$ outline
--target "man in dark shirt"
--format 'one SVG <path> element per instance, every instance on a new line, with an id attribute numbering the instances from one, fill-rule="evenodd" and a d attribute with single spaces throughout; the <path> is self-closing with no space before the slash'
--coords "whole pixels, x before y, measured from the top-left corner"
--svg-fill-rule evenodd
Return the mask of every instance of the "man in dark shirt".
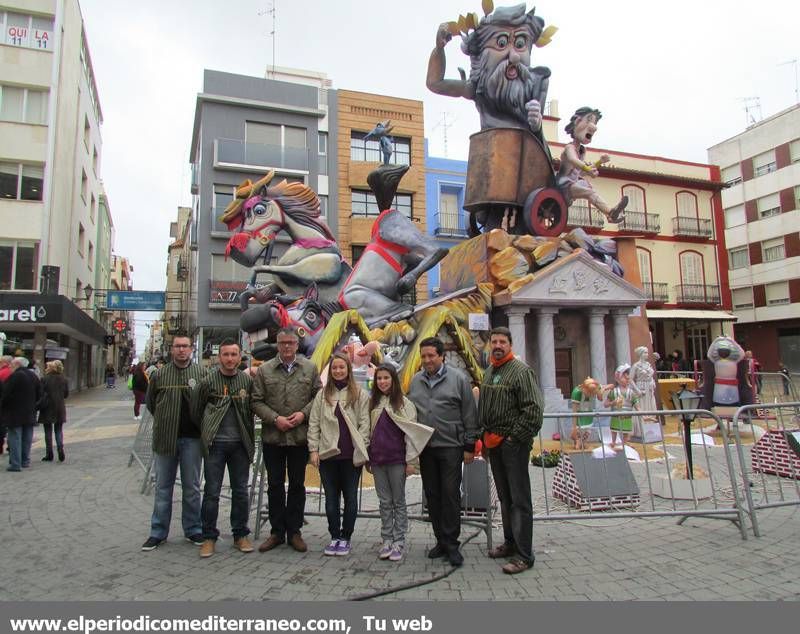
<path id="1" fill-rule="evenodd" d="M 192 404 L 193 418 L 200 422 L 204 459 L 205 486 L 201 511 L 204 542 L 200 550 L 200 556 L 206 558 L 213 555 L 219 534 L 217 527 L 220 494 L 226 466 L 232 491 L 230 517 L 235 549 L 246 554 L 254 551 L 253 547 L 248 537 L 250 530 L 247 524 L 249 513 L 248 476 L 254 453 L 254 423 L 249 401 L 252 382 L 250 376 L 238 369 L 241 359 L 240 345 L 232 339 L 225 339 L 219 345 L 219 367 L 211 371 L 192 392 Z"/>
<path id="2" fill-rule="evenodd" d="M 156 479 L 155 496 L 150 535 L 142 546 L 143 551 L 152 551 L 167 539 L 171 520 L 173 491 L 178 468 L 180 466 L 182 493 L 182 522 L 185 539 L 199 547 L 203 542 L 200 515 L 201 500 L 200 491 L 200 475 L 202 463 L 202 450 L 199 427 L 192 421 L 189 398 L 191 391 L 203 377 L 204 371 L 196 364 L 192 363 L 192 339 L 185 335 L 176 335 L 172 341 L 172 361 L 152 374 L 146 397 L 146 406 L 153 416 L 153 465 Z"/>

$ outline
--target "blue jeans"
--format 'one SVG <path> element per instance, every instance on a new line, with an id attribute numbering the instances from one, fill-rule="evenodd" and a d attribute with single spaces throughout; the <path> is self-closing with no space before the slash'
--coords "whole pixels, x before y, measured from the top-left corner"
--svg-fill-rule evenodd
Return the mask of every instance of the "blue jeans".
<path id="1" fill-rule="evenodd" d="M 321 479 L 325 494 L 325 510 L 327 518 L 329 532 L 332 539 L 350 540 L 353 533 L 358 510 L 358 484 L 361 473 L 362 467 L 355 467 L 351 460 L 341 460 L 329 459 L 320 462 L 319 469 Z M 340 515 L 340 498 L 344 498 L 344 514 Z"/>
<path id="2" fill-rule="evenodd" d="M 52 424 L 43 424 L 46 448 L 46 453 L 52 456 L 53 452 L 53 435 L 55 435 L 56 447 L 58 449 L 63 449 L 63 423 L 56 423 Z"/>
<path id="3" fill-rule="evenodd" d="M 188 537 L 202 533 L 202 528 L 200 516 L 201 506 L 200 483 L 202 460 L 202 447 L 200 438 L 177 438 L 177 456 L 171 456 L 154 453 L 154 467 L 156 479 L 154 509 L 151 521 L 151 529 L 150 536 L 159 539 L 167 539 L 171 520 L 173 491 L 178 469 L 180 467 L 182 494 L 182 523 L 184 535 Z"/>
<path id="4" fill-rule="evenodd" d="M 8 438 L 9 464 L 8 470 L 19 471 L 23 467 L 30 467 L 30 454 L 33 437 L 33 425 L 20 426 L 9 427 L 7 432 Z"/>
<path id="5" fill-rule="evenodd" d="M 217 527 L 220 494 L 223 483 L 225 468 L 227 464 L 230 485 L 232 492 L 230 519 L 234 540 L 249 535 L 250 531 L 247 525 L 249 513 L 248 483 L 250 466 L 250 459 L 242 442 L 213 442 L 204 463 L 205 484 L 201 510 L 202 524 L 202 535 L 204 539 L 211 539 L 216 541 L 220 533 Z"/>

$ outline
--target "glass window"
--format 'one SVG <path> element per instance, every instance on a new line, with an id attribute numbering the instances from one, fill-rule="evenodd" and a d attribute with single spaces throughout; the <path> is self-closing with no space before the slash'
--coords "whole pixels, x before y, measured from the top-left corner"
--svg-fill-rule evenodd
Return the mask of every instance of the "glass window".
<path id="1" fill-rule="evenodd" d="M 790 158 L 792 162 L 800 162 L 800 140 L 795 140 L 790 143 Z"/>
<path id="2" fill-rule="evenodd" d="M 14 46 L 30 46 L 30 33 L 29 28 L 30 16 L 9 12 L 5 15 L 7 16 L 5 36 L 5 43 Z"/>
<path id="3" fill-rule="evenodd" d="M 697 201 L 695 196 L 688 192 L 679 192 L 676 197 L 677 201 L 678 216 L 696 218 L 697 216 Z"/>
<path id="4" fill-rule="evenodd" d="M 47 124 L 48 93 L 43 91 L 28 90 L 25 108 L 25 123 Z"/>
<path id="5" fill-rule="evenodd" d="M 622 194 L 629 197 L 629 201 L 627 206 L 627 210 L 640 213 L 645 213 L 645 195 L 644 190 L 640 187 L 632 185 L 627 185 L 622 187 Z"/>
<path id="6" fill-rule="evenodd" d="M 680 255 L 681 280 L 684 285 L 701 285 L 704 283 L 703 268 L 703 260 L 700 254 L 693 252 L 685 252 Z"/>
<path id="7" fill-rule="evenodd" d="M 14 245 L 1 244 L 0 247 L 0 290 L 10 290 L 12 287 L 12 281 L 14 254 Z"/>
<path id="8" fill-rule="evenodd" d="M 734 308 L 751 308 L 754 306 L 753 293 L 752 287 L 744 287 L 746 288 L 732 289 L 732 302 Z"/>
<path id="9" fill-rule="evenodd" d="M 760 218 L 765 218 L 780 215 L 781 211 L 779 194 L 776 193 L 757 199 L 757 206 Z"/>
<path id="10" fill-rule="evenodd" d="M 18 199 L 19 165 L 11 163 L 0 163 L 0 197 L 7 199 Z"/>
<path id="11" fill-rule="evenodd" d="M 327 154 L 328 132 L 319 132 L 318 139 L 318 152 L 321 156 Z"/>
<path id="12" fill-rule="evenodd" d="M 637 248 L 637 255 L 640 272 L 641 282 L 646 285 L 652 283 L 651 268 L 652 270 L 651 257 L 650 252 L 644 249 Z"/>
<path id="13" fill-rule="evenodd" d="M 82 224 L 79 223 L 78 240 L 78 251 L 81 256 L 85 255 L 84 254 L 85 242 L 85 230 Z"/>
<path id="14" fill-rule="evenodd" d="M 360 190 L 351 190 L 351 210 L 353 216 L 376 216 L 380 214 L 377 202 L 374 196 L 371 192 Z M 393 200 L 392 207 L 412 219 L 412 197 L 408 194 L 397 194 Z"/>
<path id="15" fill-rule="evenodd" d="M 759 176 L 767 174 L 776 170 L 777 169 L 774 149 L 764 153 L 753 158 L 753 167 L 755 176 Z"/>
<path id="16" fill-rule="evenodd" d="M 85 203 L 88 195 L 88 178 L 85 172 L 86 171 L 82 171 L 81 190 L 81 195 Z"/>
<path id="17" fill-rule="evenodd" d="M 213 205 L 211 211 L 211 231 L 229 232 L 229 229 L 225 224 L 219 221 L 219 217 L 222 216 L 228 204 L 233 200 L 234 194 L 234 186 L 230 185 L 214 185 L 213 192 Z"/>
<path id="18" fill-rule="evenodd" d="M 745 268 L 749 266 L 749 251 L 748 247 L 742 247 L 729 250 L 729 268 L 733 270 L 741 268 Z"/>
<path id="19" fill-rule="evenodd" d="M 763 257 L 764 262 L 769 262 L 781 260 L 785 258 L 785 245 L 783 237 L 761 242 Z"/>
<path id="20" fill-rule="evenodd" d="M 43 184 L 44 168 L 40 166 L 33 166 L 23 165 L 22 169 L 21 190 L 20 199 L 25 200 L 30 200 L 41 201 L 43 197 Z"/>
<path id="21" fill-rule="evenodd" d="M 90 139 L 91 127 L 88 119 L 88 115 L 85 115 L 84 130 L 84 143 L 88 151 L 90 144 Z"/>
<path id="22" fill-rule="evenodd" d="M 251 122 L 246 122 L 245 139 L 246 143 L 256 143 L 268 145 L 281 146 L 281 125 Z"/>
<path id="23" fill-rule="evenodd" d="M 787 304 L 791 302 L 790 301 L 788 281 L 784 281 L 765 285 L 766 302 L 768 306 Z"/>
<path id="24" fill-rule="evenodd" d="M 19 122 L 23 121 L 24 89 L 10 86 L 2 86 L 0 93 L 0 119 L 7 121 L 15 121 Z"/>
<path id="25" fill-rule="evenodd" d="M 351 131 L 351 160 L 355 161 L 376 162 L 382 162 L 383 158 L 380 149 L 380 145 L 378 141 L 373 139 L 365 140 L 366 132 Z M 399 165 L 410 165 L 410 139 L 406 138 L 393 137 L 393 152 L 390 162 Z"/>
<path id="26" fill-rule="evenodd" d="M 298 148 L 302 149 L 306 148 L 306 129 L 304 128 L 285 126 L 284 129 L 284 147 Z"/>
<path id="27" fill-rule="evenodd" d="M 320 202 L 320 210 L 321 216 L 327 220 L 328 216 L 328 195 L 318 195 Z"/>
<path id="28" fill-rule="evenodd" d="M 729 228 L 741 225 L 746 224 L 746 214 L 744 205 L 737 205 L 737 206 L 729 208 L 724 211 L 725 228 Z"/>
<path id="29" fill-rule="evenodd" d="M 721 181 L 728 185 L 732 186 L 742 182 L 741 164 L 737 163 L 721 170 Z"/>

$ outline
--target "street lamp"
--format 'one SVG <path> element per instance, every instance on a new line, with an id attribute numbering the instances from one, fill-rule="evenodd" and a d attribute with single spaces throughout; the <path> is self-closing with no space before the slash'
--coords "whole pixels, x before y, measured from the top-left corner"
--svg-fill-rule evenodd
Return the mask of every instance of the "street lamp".
<path id="1" fill-rule="evenodd" d="M 89 284 L 87 284 L 87 286 L 82 290 L 84 290 L 85 298 L 88 303 L 91 298 L 91 296 L 94 291 L 93 287 Z"/>
<path id="2" fill-rule="evenodd" d="M 677 410 L 693 410 L 697 409 L 701 400 L 701 395 L 691 390 L 687 389 L 686 384 L 682 384 L 680 392 L 673 392 L 671 396 L 674 408 Z M 687 478 L 693 480 L 693 468 L 691 442 L 691 424 L 696 417 L 696 413 L 682 412 L 681 416 L 683 424 L 684 434 L 684 442 L 687 461 Z"/>

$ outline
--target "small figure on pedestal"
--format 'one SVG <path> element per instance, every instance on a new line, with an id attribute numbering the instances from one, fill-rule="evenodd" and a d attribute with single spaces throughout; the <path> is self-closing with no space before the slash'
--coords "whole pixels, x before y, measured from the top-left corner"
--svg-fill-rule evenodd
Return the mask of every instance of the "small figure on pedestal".
<path id="1" fill-rule="evenodd" d="M 598 408 L 598 398 L 602 398 L 603 392 L 613 386 L 602 386 L 598 380 L 588 376 L 583 382 L 572 390 L 571 397 L 572 412 L 595 412 Z M 591 434 L 590 430 L 596 420 L 594 416 L 579 416 L 572 419 L 572 430 L 570 437 L 573 442 L 573 448 L 577 450 L 583 450 Z"/>
<path id="2" fill-rule="evenodd" d="M 630 375 L 631 365 L 626 363 L 617 367 L 614 375 L 615 385 L 608 394 L 603 403 L 618 415 L 612 415 L 610 423 L 614 448 L 621 448 L 625 445 L 624 434 L 631 434 L 633 430 L 633 423 L 631 414 L 625 415 L 621 413 L 638 409 L 639 397 L 636 387 L 631 384 Z"/>
<path id="3" fill-rule="evenodd" d="M 749 363 L 742 348 L 736 341 L 729 337 L 722 336 L 716 338 L 710 346 L 707 355 L 707 360 L 703 360 L 703 398 L 700 405 L 701 409 L 710 409 L 714 406 L 738 406 L 752 404 L 754 399 L 753 389 L 748 380 Z"/>
<path id="4" fill-rule="evenodd" d="M 612 209 L 592 187 L 587 178 L 596 178 L 599 174 L 599 166 L 610 161 L 610 157 L 606 153 L 595 163 L 590 163 L 585 160 L 586 144 L 590 143 L 597 129 L 597 124 L 602 115 L 599 110 L 589 107 L 582 107 L 575 112 L 565 130 L 572 138 L 572 142 L 566 145 L 561 157 L 561 163 L 557 178 L 557 183 L 569 205 L 576 199 L 586 199 L 604 214 L 610 223 L 618 223 L 622 220 L 628 200 L 628 196 L 624 196 Z"/>
<path id="5" fill-rule="evenodd" d="M 364 137 L 364 141 L 368 140 L 372 138 L 378 140 L 383 158 L 383 165 L 389 165 L 393 149 L 393 138 L 389 135 L 393 129 L 390 119 L 382 122 L 377 123 L 375 127 Z"/>
<path id="6" fill-rule="evenodd" d="M 639 393 L 639 409 L 645 411 L 654 411 L 658 409 L 655 397 L 656 382 L 654 378 L 654 369 L 648 360 L 649 352 L 648 348 L 644 346 L 635 348 L 634 353 L 638 359 L 632 366 L 630 376 L 631 380 Z M 655 420 L 655 415 L 642 417 L 642 422 L 650 422 Z"/>

